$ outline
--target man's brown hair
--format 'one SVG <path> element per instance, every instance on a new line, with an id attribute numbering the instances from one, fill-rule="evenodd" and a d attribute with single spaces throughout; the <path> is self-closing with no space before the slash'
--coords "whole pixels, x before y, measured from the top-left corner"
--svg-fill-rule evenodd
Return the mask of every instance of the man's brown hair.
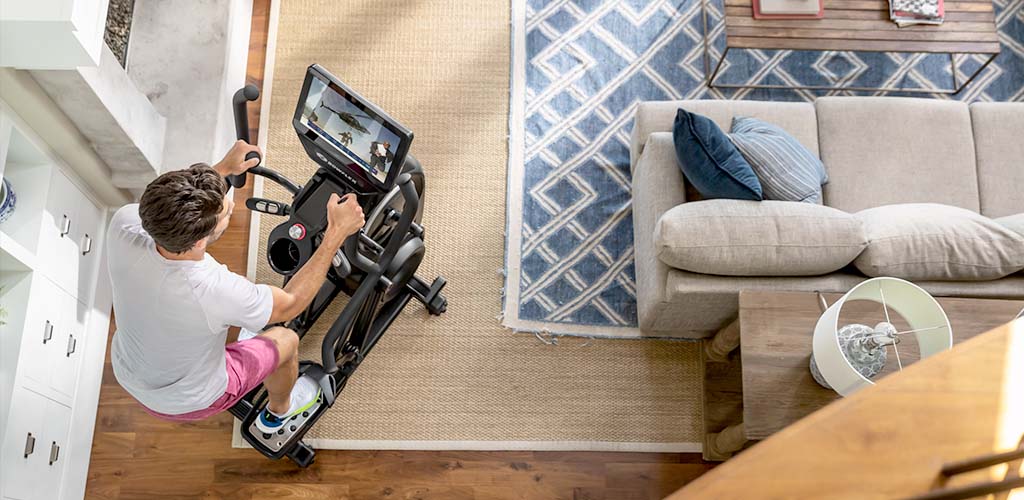
<path id="1" fill-rule="evenodd" d="M 198 241 L 212 233 L 217 225 L 227 187 L 225 180 L 206 163 L 197 163 L 187 169 L 167 172 L 158 177 L 147 186 L 140 200 L 139 212 L 143 227 L 158 245 L 173 253 L 182 253 L 192 248 Z"/>

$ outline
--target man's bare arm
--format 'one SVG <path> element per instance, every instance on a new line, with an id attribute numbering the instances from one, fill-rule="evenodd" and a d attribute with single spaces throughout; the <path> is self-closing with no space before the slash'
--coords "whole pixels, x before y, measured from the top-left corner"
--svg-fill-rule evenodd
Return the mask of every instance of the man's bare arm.
<path id="1" fill-rule="evenodd" d="M 356 200 L 355 195 L 348 195 L 342 200 L 337 194 L 332 194 L 328 203 L 328 226 L 322 242 L 311 258 L 292 278 L 284 288 L 272 287 L 273 307 L 270 323 L 287 322 L 301 314 L 309 305 L 323 284 L 334 254 L 348 236 L 356 233 L 364 223 L 363 213 Z"/>

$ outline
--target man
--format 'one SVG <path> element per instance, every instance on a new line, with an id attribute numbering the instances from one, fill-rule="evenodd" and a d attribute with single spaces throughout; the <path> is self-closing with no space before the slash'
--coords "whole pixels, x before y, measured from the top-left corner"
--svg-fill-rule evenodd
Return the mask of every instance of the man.
<path id="1" fill-rule="evenodd" d="M 353 194 L 342 198 L 333 193 L 325 208 L 329 224 L 319 249 L 283 288 L 253 283 L 230 271 L 205 252 L 227 229 L 234 203 L 227 193 L 226 175 L 243 173 L 259 160 L 245 160 L 245 154 L 260 149 L 238 140 L 222 161 L 211 167 L 203 163 L 161 175 L 147 186 L 139 204 L 130 204 L 115 212 L 108 232 L 109 266 L 117 328 L 111 344 L 111 360 L 116 379 L 152 415 L 172 421 L 195 421 L 226 410 L 262 382 L 269 393 L 269 404 L 256 423 L 262 432 L 274 433 L 288 418 L 311 407 L 319 397 L 319 386 L 306 376 L 297 381 L 299 339 L 294 331 L 278 326 L 264 330 L 265 326 L 289 321 L 306 309 L 325 279 L 333 255 L 347 237 L 357 232 L 364 223 L 363 213 Z M 241 326 L 244 339 L 225 346 L 229 326 Z"/>
<path id="2" fill-rule="evenodd" d="M 346 131 L 340 133 L 339 136 L 340 142 L 346 147 L 352 146 L 353 138 L 350 132 Z"/>
<path id="3" fill-rule="evenodd" d="M 376 169 L 382 172 L 387 172 L 386 165 L 392 161 L 394 156 L 390 149 L 390 143 L 386 141 L 384 142 L 379 142 L 375 141 L 371 143 L 370 152 L 371 156 L 370 167 Z"/>

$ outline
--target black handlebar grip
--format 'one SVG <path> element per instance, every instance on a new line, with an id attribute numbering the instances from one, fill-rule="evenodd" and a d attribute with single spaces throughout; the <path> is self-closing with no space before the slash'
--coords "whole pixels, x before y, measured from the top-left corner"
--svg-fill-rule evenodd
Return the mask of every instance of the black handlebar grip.
<path id="1" fill-rule="evenodd" d="M 243 173 L 242 175 L 229 175 L 225 178 L 229 185 L 237 189 L 243 187 L 246 181 L 246 177 Z"/>
<path id="2" fill-rule="evenodd" d="M 241 174 L 237 175 L 231 175 L 227 176 L 227 180 L 230 185 L 236 188 L 240 188 L 244 186 L 246 178 L 245 174 Z M 252 151 L 246 154 L 245 159 L 247 161 L 254 158 L 258 159 L 256 167 L 261 163 L 262 159 L 259 153 L 255 151 Z"/>
<path id="3" fill-rule="evenodd" d="M 259 89 L 255 86 L 250 84 L 236 91 L 232 99 L 232 104 L 236 138 L 251 144 L 249 133 L 249 128 L 247 110 L 247 105 L 249 101 L 253 101 L 259 98 L 260 94 Z M 227 182 L 232 186 L 239 189 L 245 185 L 246 177 L 243 173 L 242 175 L 231 175 L 227 177 Z M 260 158 L 259 154 L 255 152 L 251 152 L 246 155 L 246 160 L 253 158 Z"/>
<path id="4" fill-rule="evenodd" d="M 259 98 L 260 93 L 258 88 L 250 84 L 238 90 L 234 95 L 232 101 L 234 120 L 235 124 L 236 138 L 244 141 L 250 143 L 247 109 L 247 105 L 249 101 L 253 101 Z"/>

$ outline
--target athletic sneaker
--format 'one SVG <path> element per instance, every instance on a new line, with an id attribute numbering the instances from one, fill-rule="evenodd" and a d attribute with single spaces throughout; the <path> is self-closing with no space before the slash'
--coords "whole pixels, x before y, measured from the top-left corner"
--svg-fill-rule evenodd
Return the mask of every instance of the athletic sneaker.
<path id="1" fill-rule="evenodd" d="M 283 428 L 285 422 L 293 416 L 301 413 L 310 409 L 319 401 L 321 392 L 319 385 L 310 377 L 303 375 L 297 379 L 291 393 L 290 411 L 284 415 L 278 415 L 265 408 L 260 414 L 255 423 L 257 428 L 262 432 L 268 434 L 274 433 Z"/>

